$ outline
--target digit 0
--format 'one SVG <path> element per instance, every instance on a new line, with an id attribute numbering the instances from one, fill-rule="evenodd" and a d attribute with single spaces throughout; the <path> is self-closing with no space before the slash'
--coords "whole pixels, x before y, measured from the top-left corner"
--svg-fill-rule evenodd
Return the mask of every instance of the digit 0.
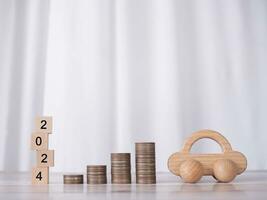
<path id="1" fill-rule="evenodd" d="M 35 142 L 37 146 L 40 146 L 42 143 L 42 139 L 39 135 L 37 138 L 36 136 Z"/>

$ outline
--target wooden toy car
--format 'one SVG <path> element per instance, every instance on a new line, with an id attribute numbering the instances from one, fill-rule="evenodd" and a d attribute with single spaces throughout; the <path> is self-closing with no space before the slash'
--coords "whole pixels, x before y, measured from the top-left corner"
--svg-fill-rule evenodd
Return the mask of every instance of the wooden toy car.
<path id="1" fill-rule="evenodd" d="M 190 183 L 194 183 L 200 180 L 203 175 L 210 175 L 220 182 L 229 182 L 233 180 L 237 175 L 241 174 L 245 170 L 247 166 L 247 162 L 246 158 L 241 152 L 233 151 L 231 146 L 227 139 L 219 133 L 215 131 L 209 130 L 202 130 L 192 134 L 186 141 L 181 151 L 173 154 L 169 157 L 168 162 L 168 167 L 171 172 L 175 175 L 180 176 L 184 182 Z M 209 138 L 217 142 L 221 146 L 223 153 L 203 154 L 191 154 L 190 151 L 191 148 L 194 143 L 203 138 Z"/>

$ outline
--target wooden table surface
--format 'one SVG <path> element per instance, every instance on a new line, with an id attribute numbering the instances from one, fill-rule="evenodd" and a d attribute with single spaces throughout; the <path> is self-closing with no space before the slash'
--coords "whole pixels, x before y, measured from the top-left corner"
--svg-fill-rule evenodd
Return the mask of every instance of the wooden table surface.
<path id="1" fill-rule="evenodd" d="M 50 185 L 46 186 L 32 186 L 30 180 L 30 173 L 0 173 L 0 200 L 19 199 L 35 200 L 50 199 L 55 200 L 60 199 L 69 200 L 80 199 L 78 200 L 89 199 L 93 199 L 97 200 L 102 199 L 117 199 L 121 200 L 136 199 L 166 199 L 170 200 L 193 199 L 213 199 L 211 200 L 220 199 L 225 200 L 238 199 L 242 200 L 251 199 L 257 200 L 262 199 L 267 200 L 267 171 L 249 171 L 237 177 L 232 183 L 225 184 L 223 183 L 216 183 L 214 179 L 210 177 L 206 177 L 196 184 L 183 184 L 180 179 L 168 173 L 157 173 L 157 184 L 153 185 L 137 185 L 134 183 L 130 185 L 116 185 L 112 184 L 102 185 L 63 185 L 62 174 L 54 174 L 50 175 Z"/>

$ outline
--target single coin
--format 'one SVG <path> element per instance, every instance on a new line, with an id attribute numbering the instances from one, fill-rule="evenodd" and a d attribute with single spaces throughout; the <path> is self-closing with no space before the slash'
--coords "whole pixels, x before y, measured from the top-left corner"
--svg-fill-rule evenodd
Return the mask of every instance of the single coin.
<path id="1" fill-rule="evenodd" d="M 96 169 L 97 170 L 101 169 L 102 171 L 102 169 L 105 170 L 106 169 L 106 165 L 87 165 L 87 169 L 91 169 L 92 170 Z"/>
<path id="2" fill-rule="evenodd" d="M 111 168 L 118 169 L 130 169 L 131 167 L 131 165 L 111 165 Z"/>
<path id="3" fill-rule="evenodd" d="M 155 152 L 155 146 L 150 146 L 152 147 L 143 146 L 145 147 L 136 147 L 135 150 L 136 153 L 149 152 Z"/>
<path id="4" fill-rule="evenodd" d="M 155 169 L 139 169 L 135 171 L 137 172 L 135 173 L 142 174 L 155 174 L 156 173 Z"/>
<path id="5" fill-rule="evenodd" d="M 87 179 L 87 182 L 92 183 L 106 183 L 107 181 L 107 179 L 94 179 L 91 178 Z"/>
<path id="6" fill-rule="evenodd" d="M 116 179 L 115 178 L 111 178 L 111 183 L 131 183 L 131 178 L 125 179 L 120 178 Z"/>
<path id="7" fill-rule="evenodd" d="M 138 166 L 156 166 L 156 165 L 155 161 L 144 161 L 140 162 L 136 162 L 135 166 L 137 167 Z"/>
<path id="8" fill-rule="evenodd" d="M 143 160 L 147 159 L 156 160 L 156 156 L 155 155 L 151 156 L 141 155 L 143 156 L 137 156 L 136 155 L 135 160 L 139 160 L 142 159 L 140 160 L 144 159 Z"/>
<path id="9" fill-rule="evenodd" d="M 155 149 L 153 148 L 144 148 L 142 149 L 138 148 L 140 149 L 135 149 L 135 153 L 138 154 L 150 154 L 155 153 Z"/>
<path id="10" fill-rule="evenodd" d="M 135 169 L 137 170 L 135 171 L 156 171 L 156 168 L 155 167 L 151 168 L 153 167 L 140 167 Z"/>
<path id="11" fill-rule="evenodd" d="M 97 172 L 87 171 L 87 174 L 98 175 L 106 175 L 107 172 L 105 171 L 100 172 L 100 171 Z"/>
<path id="12" fill-rule="evenodd" d="M 144 169 L 148 168 L 151 169 L 155 169 L 156 165 L 155 163 L 136 163 L 136 168 L 139 169 L 146 168 Z"/>
<path id="13" fill-rule="evenodd" d="M 136 157 L 136 159 L 135 160 L 140 162 L 145 161 L 155 161 L 156 160 L 155 156 L 154 158 L 152 157 L 148 158 L 150 157 Z"/>
<path id="14" fill-rule="evenodd" d="M 145 152 L 148 153 L 155 153 L 156 152 L 154 147 L 144 147 L 142 148 L 137 148 L 135 149 L 135 153 L 140 153 L 141 154 Z"/>
<path id="15" fill-rule="evenodd" d="M 111 171 L 111 174 L 131 174 L 131 172 L 129 171 Z"/>
<path id="16" fill-rule="evenodd" d="M 131 172 L 131 169 L 129 168 L 120 168 L 122 169 L 118 168 L 111 168 L 111 172 Z"/>
<path id="17" fill-rule="evenodd" d="M 111 174 L 113 172 L 125 172 L 123 173 L 127 172 L 127 173 L 131 172 L 131 169 L 130 168 L 126 169 L 117 169 L 111 168 L 110 172 L 111 170 Z"/>
<path id="18" fill-rule="evenodd" d="M 136 165 L 144 166 L 147 165 L 147 166 L 151 165 L 155 165 L 156 161 L 155 163 L 155 159 L 154 161 L 152 160 L 137 160 L 136 163 Z"/>
<path id="19" fill-rule="evenodd" d="M 126 166 L 111 166 L 111 171 L 112 169 L 117 170 L 130 170 L 131 168 L 131 166 L 124 165 Z"/>
<path id="20" fill-rule="evenodd" d="M 130 164 L 131 163 L 130 160 L 111 160 L 111 164 Z"/>
<path id="21" fill-rule="evenodd" d="M 152 180 L 152 181 L 156 179 L 156 177 L 154 176 L 138 176 L 137 175 L 136 180 L 148 180 L 146 181 Z"/>
<path id="22" fill-rule="evenodd" d="M 111 174 L 113 178 L 127 178 L 131 177 L 131 174 Z"/>
<path id="23" fill-rule="evenodd" d="M 149 173 L 154 173 L 155 175 L 156 171 L 155 169 L 137 169 L 136 172 L 136 174 Z"/>
<path id="24" fill-rule="evenodd" d="M 90 184 L 103 184 L 107 183 L 107 178 L 105 177 L 94 178 L 90 177 L 87 176 L 87 183 Z"/>
<path id="25" fill-rule="evenodd" d="M 137 154 L 136 153 L 135 158 L 156 158 L 155 154 Z"/>
<path id="26" fill-rule="evenodd" d="M 130 153 L 111 153 L 111 159 L 130 159 Z"/>
<path id="27" fill-rule="evenodd" d="M 115 165 L 120 166 L 125 166 L 126 165 L 127 166 L 131 164 L 130 161 L 115 161 L 117 162 L 113 161 L 111 163 L 112 166 L 117 166 Z"/>
<path id="28" fill-rule="evenodd" d="M 107 184 L 107 181 L 88 181 L 87 184 Z"/>
<path id="29" fill-rule="evenodd" d="M 130 162 L 130 159 L 111 159 L 111 163 L 126 163 Z"/>
<path id="30" fill-rule="evenodd" d="M 156 179 L 152 180 L 137 180 L 136 183 L 139 184 L 156 184 Z"/>
<path id="31" fill-rule="evenodd" d="M 151 161 L 145 161 L 147 162 L 143 161 L 141 162 L 136 162 L 136 167 L 140 166 L 141 167 L 147 166 L 148 167 L 152 167 L 156 166 L 156 163 Z"/>
<path id="32" fill-rule="evenodd" d="M 139 142 L 135 143 L 136 148 L 137 147 L 148 146 L 155 146 L 155 143 L 153 142 Z"/>
<path id="33" fill-rule="evenodd" d="M 91 173 L 96 172 L 106 172 L 106 165 L 88 165 L 87 168 L 87 173 L 90 173 L 93 172 Z"/>
<path id="34" fill-rule="evenodd" d="M 64 179 L 73 179 L 71 180 L 79 179 L 83 179 L 83 175 L 81 174 L 69 174 L 67 175 L 63 175 Z"/>
<path id="35" fill-rule="evenodd" d="M 136 177 L 141 178 L 152 178 L 156 177 L 156 173 L 146 174 L 142 174 L 136 173 Z"/>
<path id="36" fill-rule="evenodd" d="M 111 163 L 111 167 L 118 167 L 116 168 L 123 167 L 131 167 L 131 164 L 129 163 Z"/>
<path id="37" fill-rule="evenodd" d="M 83 184 L 83 180 L 64 180 L 64 182 L 63 180 L 64 184 Z"/>
<path id="38" fill-rule="evenodd" d="M 113 182 L 112 180 L 112 184 L 131 184 L 131 180 L 114 180 Z"/>
<path id="39" fill-rule="evenodd" d="M 108 176 L 105 174 L 99 174 L 101 175 L 97 174 L 99 175 L 93 174 L 87 174 L 87 177 L 95 178 L 106 177 Z"/>
<path id="40" fill-rule="evenodd" d="M 131 184 L 131 180 L 114 180 L 113 179 L 112 184 Z"/>
<path id="41" fill-rule="evenodd" d="M 155 150 L 155 143 L 135 143 L 135 149 L 138 150 Z"/>
<path id="42" fill-rule="evenodd" d="M 156 157 L 155 153 L 145 154 L 146 153 L 142 154 L 135 154 L 135 158 L 156 158 Z"/>

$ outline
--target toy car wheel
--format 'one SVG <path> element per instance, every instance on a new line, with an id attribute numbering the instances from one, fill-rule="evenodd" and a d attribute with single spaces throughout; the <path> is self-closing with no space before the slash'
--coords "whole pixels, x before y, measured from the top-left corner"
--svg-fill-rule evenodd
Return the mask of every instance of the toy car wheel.
<path id="1" fill-rule="evenodd" d="M 181 163 L 180 170 L 180 175 L 184 182 L 189 183 L 194 183 L 200 180 L 203 175 L 204 172 L 202 164 L 198 161 L 194 160 L 186 160 Z"/>
<path id="2" fill-rule="evenodd" d="M 214 173 L 214 177 L 220 182 L 229 182 L 233 180 L 236 176 L 237 172 L 237 168 L 235 163 L 231 160 L 227 159 L 220 159 L 215 162 L 213 167 Z"/>

